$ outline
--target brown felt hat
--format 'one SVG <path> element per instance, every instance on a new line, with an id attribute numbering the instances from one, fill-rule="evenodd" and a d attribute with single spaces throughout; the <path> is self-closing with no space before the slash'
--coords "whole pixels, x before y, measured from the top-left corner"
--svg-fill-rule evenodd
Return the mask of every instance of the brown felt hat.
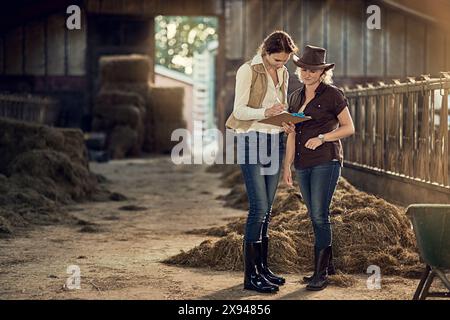
<path id="1" fill-rule="evenodd" d="M 293 56 L 293 60 L 296 65 L 302 68 L 311 70 L 324 69 L 328 70 L 334 67 L 336 65 L 333 63 L 326 63 L 326 49 L 309 45 L 307 45 L 304 50 L 301 58 L 294 54 Z"/>

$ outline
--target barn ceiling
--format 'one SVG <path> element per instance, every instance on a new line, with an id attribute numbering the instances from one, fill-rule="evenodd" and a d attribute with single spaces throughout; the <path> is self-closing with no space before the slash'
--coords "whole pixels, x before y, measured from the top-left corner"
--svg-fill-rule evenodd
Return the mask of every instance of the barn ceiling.
<path id="1" fill-rule="evenodd" d="M 63 10 L 69 5 L 82 3 L 82 0 L 15 0 L 9 2 L 6 8 L 0 11 L 0 32 L 4 31 L 10 28 L 35 19 L 38 19 L 51 13 Z"/>

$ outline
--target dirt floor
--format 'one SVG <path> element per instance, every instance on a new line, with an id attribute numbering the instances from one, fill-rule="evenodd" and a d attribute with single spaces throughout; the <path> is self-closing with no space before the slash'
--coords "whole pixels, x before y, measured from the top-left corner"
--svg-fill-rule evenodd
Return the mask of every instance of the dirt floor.
<path id="1" fill-rule="evenodd" d="M 130 199 L 123 202 L 96 202 L 73 205 L 67 208 L 74 215 L 89 223 L 85 225 L 70 226 L 58 225 L 36 227 L 22 235 L 9 239 L 0 239 L 0 299 L 411 299 L 418 280 L 390 276 L 382 277 L 381 290 L 369 290 L 366 284 L 368 274 L 356 275 L 357 283 L 349 288 L 330 286 L 322 292 L 308 292 L 300 281 L 301 274 L 285 274 L 287 282 L 277 294 L 266 295 L 242 289 L 242 272 L 228 272 L 170 266 L 159 262 L 182 251 L 187 251 L 207 239 L 217 238 L 185 233 L 189 230 L 224 225 L 231 219 L 247 215 L 245 211 L 222 207 L 222 200 L 216 200 L 216 196 L 226 194 L 229 189 L 220 188 L 219 173 L 206 173 L 206 166 L 194 165 L 173 165 L 168 155 L 144 159 L 113 161 L 107 164 L 90 163 L 90 167 L 93 172 L 104 175 L 109 181 L 107 185 L 108 189 L 125 195 Z M 81 274 L 80 289 L 66 289 L 65 284 L 68 277 L 67 268 L 71 265 L 79 266 Z"/>

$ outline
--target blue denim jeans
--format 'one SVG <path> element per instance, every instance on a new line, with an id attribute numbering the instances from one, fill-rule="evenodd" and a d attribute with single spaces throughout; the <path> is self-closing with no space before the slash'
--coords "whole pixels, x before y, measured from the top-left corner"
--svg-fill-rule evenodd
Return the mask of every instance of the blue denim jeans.
<path id="1" fill-rule="evenodd" d="M 341 167 L 339 161 L 331 161 L 309 168 L 296 170 L 296 175 L 300 188 L 301 193 L 306 205 L 312 222 L 315 238 L 315 248 L 316 252 L 325 248 L 332 244 L 332 233 L 329 213 L 329 209 L 331 202 L 341 171 Z"/>
<path id="2" fill-rule="evenodd" d="M 247 141 L 238 147 L 245 155 L 245 163 L 240 164 L 247 192 L 249 208 L 244 237 L 246 242 L 253 242 L 260 241 L 262 237 L 268 236 L 268 227 L 272 210 L 272 206 L 280 176 L 280 172 L 285 150 L 283 137 L 284 133 L 276 134 L 268 134 L 257 132 L 258 142 L 252 141 Z M 263 144 L 268 148 L 263 150 L 269 158 L 256 156 L 256 161 L 249 161 L 252 153 L 259 153 Z M 270 159 L 269 163 L 266 159 Z"/>

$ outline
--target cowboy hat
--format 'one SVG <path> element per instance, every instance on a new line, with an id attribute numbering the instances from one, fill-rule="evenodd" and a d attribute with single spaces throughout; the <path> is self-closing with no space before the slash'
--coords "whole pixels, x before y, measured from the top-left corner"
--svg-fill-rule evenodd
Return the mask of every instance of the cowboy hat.
<path id="1" fill-rule="evenodd" d="M 309 45 L 307 45 L 304 50 L 301 58 L 294 54 L 293 57 L 293 62 L 299 67 L 306 69 L 312 70 L 323 69 L 328 70 L 334 67 L 336 65 L 333 63 L 326 63 L 326 49 Z"/>

